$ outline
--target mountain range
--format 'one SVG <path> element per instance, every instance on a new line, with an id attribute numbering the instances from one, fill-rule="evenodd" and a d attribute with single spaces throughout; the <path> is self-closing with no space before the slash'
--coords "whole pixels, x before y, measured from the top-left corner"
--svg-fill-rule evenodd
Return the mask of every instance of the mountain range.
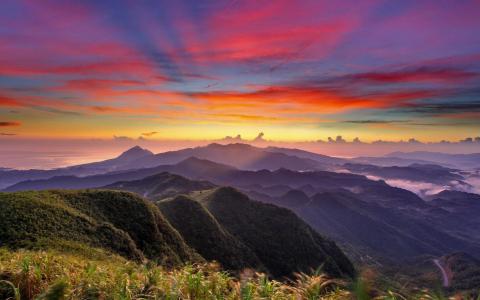
<path id="1" fill-rule="evenodd" d="M 246 170 L 251 170 L 287 168 L 297 170 L 323 169 L 343 161 L 342 160 L 321 155 L 306 155 L 310 152 L 298 150 L 278 149 L 254 147 L 247 144 L 231 144 L 227 145 L 211 144 L 203 147 L 189 148 L 156 154 L 137 146 L 126 151 L 117 157 L 103 161 L 49 170 L 22 170 L 0 169 L 0 188 L 5 188 L 11 185 L 24 181 L 38 180 L 61 176 L 74 176 L 81 177 L 122 171 L 149 168 L 161 165 L 176 164 L 190 157 L 196 157 L 234 166 Z M 297 154 L 301 156 L 295 156 L 290 154 Z"/>
<path id="2" fill-rule="evenodd" d="M 155 259 L 171 265 L 192 261 L 216 260 L 227 269 L 237 272 L 245 268 L 252 268 L 266 272 L 277 279 L 323 265 L 324 269 L 334 276 L 352 277 L 356 273 L 350 260 L 359 265 L 396 266 L 398 270 L 420 257 L 438 258 L 462 252 L 474 259 L 480 259 L 480 223 L 477 217 L 480 212 L 480 195 L 454 189 L 460 185 L 468 186 L 468 169 L 478 168 L 475 154 L 460 156 L 444 154 L 436 155 L 418 154 L 394 153 L 383 157 L 346 159 L 331 157 L 302 150 L 273 147 L 260 148 L 245 144 L 211 145 L 156 154 L 139 147 L 132 148 L 113 159 L 52 170 L 22 170 L 0 169 L 0 185 L 4 187 L 4 193 L 0 193 L 0 207 L 2 214 L 0 241 L 8 247 L 42 247 L 77 243 L 102 248 L 135 260 Z M 408 190 L 388 185 L 389 180 L 399 180 L 443 186 L 445 190 L 420 196 Z"/>
<path id="3" fill-rule="evenodd" d="M 270 171 L 244 171 L 232 169 L 229 173 L 216 173 L 212 171 L 203 174 L 218 185 L 233 185 L 246 193 L 253 199 L 287 208 L 293 211 L 320 233 L 340 243 L 351 257 L 362 260 L 372 256 L 377 261 L 404 260 L 420 255 L 439 255 L 456 251 L 477 252 L 480 248 L 480 241 L 466 239 L 457 232 L 450 231 L 440 222 L 425 222 L 423 218 L 440 218 L 445 216 L 436 213 L 437 208 L 433 202 L 427 202 L 410 192 L 389 186 L 382 182 L 372 181 L 358 175 L 332 173 L 323 171 L 311 172 L 298 172 L 286 170 Z M 166 173 L 130 182 L 120 182 L 109 185 L 103 188 L 126 190 L 149 196 L 154 201 L 169 197 L 168 193 L 150 192 L 159 186 L 168 191 L 166 183 L 182 182 L 182 188 L 174 187 L 173 191 L 186 194 L 199 193 L 210 188 L 211 183 L 190 180 Z M 192 161 L 210 165 L 210 171 L 217 164 L 203 160 L 189 159 L 186 163 Z M 278 189 L 278 194 L 271 191 Z M 279 183 L 276 187 L 272 182 Z"/>
<path id="4" fill-rule="evenodd" d="M 6 188 L 20 182 L 47 179 L 54 177 L 74 176 L 79 177 L 136 170 L 157 167 L 155 166 L 176 164 L 191 157 L 208 160 L 240 169 L 255 171 L 264 169 L 273 171 L 282 168 L 296 171 L 315 170 L 322 170 L 337 171 L 347 169 L 352 172 L 365 173 L 365 169 L 361 170 L 357 167 L 351 166 L 358 163 L 370 168 L 371 173 L 386 175 L 385 179 L 403 179 L 416 181 L 419 175 L 418 173 L 427 171 L 431 173 L 424 176 L 422 180 L 436 178 L 444 178 L 448 180 L 443 173 L 450 172 L 449 178 L 465 179 L 457 173 L 453 174 L 457 167 L 461 169 L 480 166 L 479 154 L 461 155 L 455 155 L 436 153 L 415 152 L 411 153 L 392 153 L 382 157 L 368 157 L 348 159 L 332 157 L 302 150 L 276 147 L 261 148 L 241 143 L 224 145 L 215 143 L 205 146 L 178 150 L 155 154 L 138 146 L 133 147 L 115 158 L 97 162 L 49 170 L 22 170 L 0 169 L 0 188 Z M 403 167 L 416 169 L 411 171 L 398 169 L 394 172 L 385 172 L 389 169 L 372 170 L 374 166 L 383 167 Z M 439 168 L 433 169 L 437 166 L 444 166 L 443 170 Z"/>
<path id="5" fill-rule="evenodd" d="M 91 191 L 59 191 L 0 193 L 0 245 L 12 248 L 40 248 L 63 247 L 70 244 L 102 248 L 130 259 L 142 261 L 147 258 L 168 265 L 178 265 L 182 263 L 209 260 L 216 260 L 232 271 L 240 271 L 248 267 L 258 268 L 277 278 L 293 276 L 294 272 L 307 271 L 321 267 L 323 271 L 335 277 L 354 277 L 355 269 L 348 259 L 334 243 L 322 237 L 289 210 L 253 201 L 233 188 L 215 188 L 198 195 L 196 199 L 180 196 L 154 204 L 130 193 L 105 190 Z"/>

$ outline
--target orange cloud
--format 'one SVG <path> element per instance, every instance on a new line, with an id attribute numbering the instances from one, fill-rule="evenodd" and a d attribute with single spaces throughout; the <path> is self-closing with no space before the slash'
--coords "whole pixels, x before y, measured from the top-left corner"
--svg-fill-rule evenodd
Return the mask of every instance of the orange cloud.
<path id="1" fill-rule="evenodd" d="M 431 92 L 425 91 L 415 91 L 397 92 L 359 96 L 350 95 L 346 92 L 342 91 L 312 87 L 299 87 L 278 86 L 249 92 L 230 92 L 226 91 L 189 93 L 190 97 L 206 101 L 207 107 L 211 109 L 226 108 L 244 108 L 249 109 L 263 107 L 269 107 L 277 111 L 286 112 L 309 112 L 324 113 L 337 112 L 352 109 L 393 107 L 404 101 L 426 96 L 431 94 Z"/>

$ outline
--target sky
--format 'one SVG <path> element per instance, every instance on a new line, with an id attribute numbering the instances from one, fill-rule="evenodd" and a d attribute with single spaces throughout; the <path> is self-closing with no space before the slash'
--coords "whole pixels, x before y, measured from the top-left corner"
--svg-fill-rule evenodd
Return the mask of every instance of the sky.
<path id="1" fill-rule="evenodd" d="M 239 134 L 251 140 L 261 131 L 271 140 L 281 142 L 298 142 L 323 140 L 340 135 L 345 139 L 372 142 L 378 140 L 400 141 L 412 138 L 426 142 L 455 141 L 480 135 L 480 1 L 320 1 L 212 0 L 132 1 L 49 1 L 2 0 L 0 12 L 0 144 L 14 146 L 28 141 L 46 146 L 52 140 L 102 139 L 114 142 L 119 138 L 142 139 L 161 141 L 195 141 L 214 140 Z"/>

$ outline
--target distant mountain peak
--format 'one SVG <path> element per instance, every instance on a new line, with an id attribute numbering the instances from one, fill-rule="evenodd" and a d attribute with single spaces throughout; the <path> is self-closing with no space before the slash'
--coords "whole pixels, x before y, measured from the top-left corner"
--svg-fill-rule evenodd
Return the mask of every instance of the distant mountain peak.
<path id="1" fill-rule="evenodd" d="M 142 157 L 154 155 L 153 152 L 152 152 L 137 145 L 131 148 L 124 152 L 119 156 L 117 158 L 121 159 L 125 159 L 129 160 L 141 158 Z"/>

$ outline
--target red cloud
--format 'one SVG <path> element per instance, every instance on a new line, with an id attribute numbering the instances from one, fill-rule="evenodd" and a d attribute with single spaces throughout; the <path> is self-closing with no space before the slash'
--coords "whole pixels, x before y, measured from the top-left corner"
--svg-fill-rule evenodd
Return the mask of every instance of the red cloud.
<path id="1" fill-rule="evenodd" d="M 22 103 L 17 100 L 10 97 L 0 95 L 0 107 L 3 106 L 8 106 L 12 107 L 17 106 L 15 107 L 22 106 L 23 106 Z"/>
<path id="2" fill-rule="evenodd" d="M 0 127 L 7 127 L 20 126 L 21 124 L 20 122 L 14 121 L 0 121 Z"/>
<path id="3" fill-rule="evenodd" d="M 352 91 L 346 90 L 331 89 L 312 86 L 274 86 L 272 87 L 246 92 L 225 91 L 189 93 L 188 95 L 196 99 L 200 99 L 206 101 L 208 108 L 213 109 L 231 108 L 251 110 L 252 109 L 267 108 L 271 111 L 287 113 L 292 112 L 303 113 L 308 112 L 315 113 L 323 113 L 338 112 L 350 109 L 377 108 L 396 107 L 402 106 L 411 101 L 433 96 L 440 92 L 425 90 L 407 90 L 376 93 L 361 95 L 354 95 Z"/>

